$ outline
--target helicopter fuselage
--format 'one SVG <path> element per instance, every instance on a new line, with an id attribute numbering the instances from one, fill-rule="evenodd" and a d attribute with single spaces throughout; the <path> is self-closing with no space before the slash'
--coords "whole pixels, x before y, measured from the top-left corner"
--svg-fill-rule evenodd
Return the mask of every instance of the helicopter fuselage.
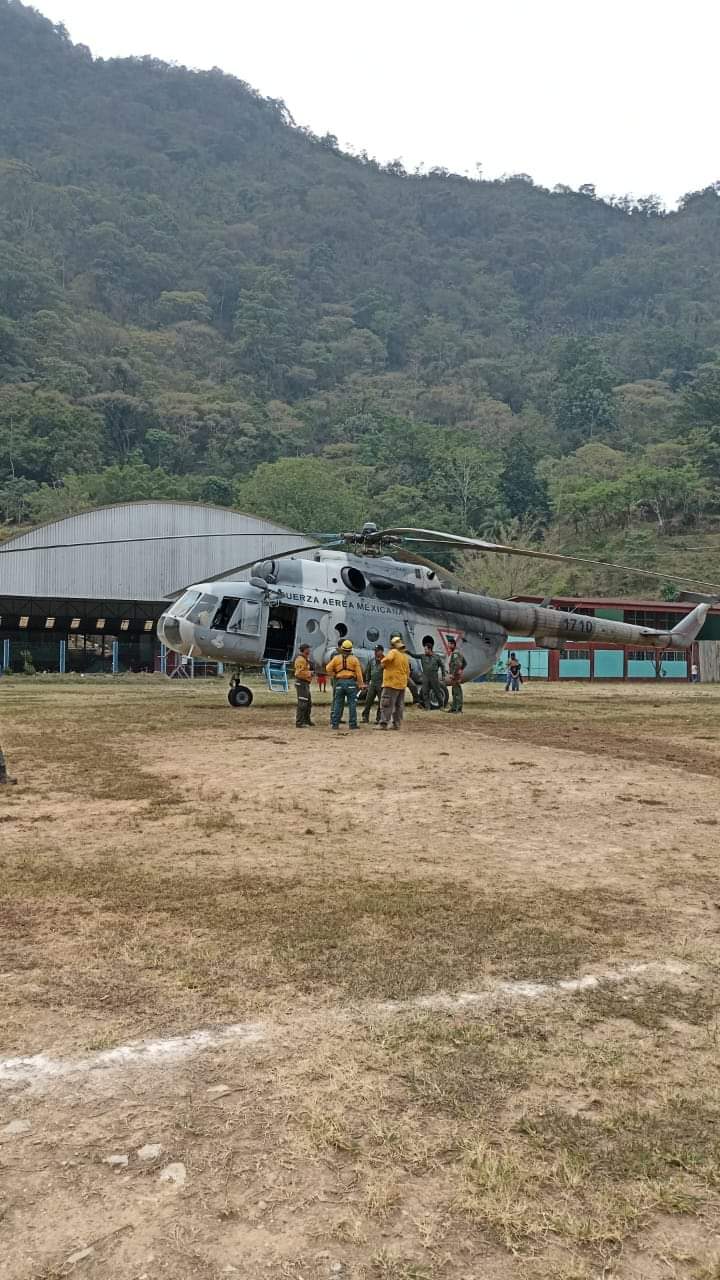
<path id="1" fill-rule="evenodd" d="M 171 649 L 189 657 L 210 659 L 240 666 L 254 666 L 268 659 L 289 661 L 301 643 L 309 643 L 315 664 L 325 664 L 342 639 L 349 636 L 361 661 L 370 655 L 378 643 L 388 648 L 392 634 L 401 633 L 410 654 L 418 656 L 429 638 L 440 655 L 446 652 L 449 636 L 462 639 L 468 678 L 484 674 L 494 665 L 508 635 L 498 622 L 432 606 L 432 593 L 439 584 L 434 571 L 382 556 L 374 558 L 324 551 L 309 555 L 262 562 L 255 566 L 250 581 L 225 580 L 195 585 L 169 607 L 158 623 L 158 636 Z"/>
<path id="2" fill-rule="evenodd" d="M 694 641 L 707 615 L 709 604 L 701 603 L 671 631 L 658 630 L 450 588 L 427 563 L 406 563 L 385 555 L 360 555 L 328 550 L 308 551 L 252 565 L 250 581 L 219 580 L 195 585 L 170 606 L 157 625 L 160 639 L 171 649 L 189 657 L 210 659 L 238 666 L 256 666 L 266 660 L 288 661 L 303 642 L 309 644 L 315 665 L 323 666 L 343 638 L 349 636 L 360 659 L 366 659 L 378 643 L 388 647 L 392 634 L 400 633 L 411 656 L 418 657 L 429 639 L 439 655 L 447 652 L 449 637 L 460 639 L 466 663 L 465 678 L 474 679 L 491 670 L 510 635 L 533 636 L 539 647 L 562 648 L 569 640 L 658 649 L 686 647 Z"/>

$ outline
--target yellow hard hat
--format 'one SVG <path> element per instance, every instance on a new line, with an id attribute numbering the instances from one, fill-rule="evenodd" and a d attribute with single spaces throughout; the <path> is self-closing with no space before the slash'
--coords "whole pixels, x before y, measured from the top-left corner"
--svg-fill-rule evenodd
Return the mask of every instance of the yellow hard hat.
<path id="1" fill-rule="evenodd" d="M 352 650 L 353 646 L 351 639 L 344 639 L 341 643 L 340 648 L 347 651 Z"/>

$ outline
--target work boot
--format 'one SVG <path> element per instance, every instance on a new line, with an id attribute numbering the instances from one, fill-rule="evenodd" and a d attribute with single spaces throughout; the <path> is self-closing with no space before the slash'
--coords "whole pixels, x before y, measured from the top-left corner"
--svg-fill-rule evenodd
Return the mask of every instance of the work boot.
<path id="1" fill-rule="evenodd" d="M 17 779 L 8 775 L 5 767 L 3 766 L 0 770 L 0 785 L 17 785 Z"/>

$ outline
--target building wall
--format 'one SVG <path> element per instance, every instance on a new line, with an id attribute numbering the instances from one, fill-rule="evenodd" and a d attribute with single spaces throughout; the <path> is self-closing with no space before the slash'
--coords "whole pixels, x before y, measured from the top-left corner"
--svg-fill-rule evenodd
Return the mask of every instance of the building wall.
<path id="1" fill-rule="evenodd" d="M 310 544 L 310 540 L 273 522 L 202 504 L 164 501 L 151 501 L 113 505 L 43 525 L 0 546 L 0 596 L 49 597 L 158 601 L 190 584 L 281 551 Z M 62 546 L 55 550 L 31 551 L 31 547 L 99 542 L 107 545 Z"/>
<path id="2" fill-rule="evenodd" d="M 635 648 L 603 648 L 590 645 L 570 645 L 559 651 L 537 649 L 532 639 L 510 637 L 500 659 L 506 666 L 510 652 L 515 652 L 523 667 L 523 673 L 526 678 L 572 680 L 612 680 L 633 679 L 652 680 L 657 679 L 654 659 L 639 655 L 644 652 Z M 692 653 L 688 651 L 674 652 L 662 658 L 660 679 L 685 680 L 689 678 Z M 718 678 L 703 674 L 701 665 L 701 679 Z M 720 643 L 716 662 L 720 665 Z M 710 670 L 708 657 L 705 669 Z"/>

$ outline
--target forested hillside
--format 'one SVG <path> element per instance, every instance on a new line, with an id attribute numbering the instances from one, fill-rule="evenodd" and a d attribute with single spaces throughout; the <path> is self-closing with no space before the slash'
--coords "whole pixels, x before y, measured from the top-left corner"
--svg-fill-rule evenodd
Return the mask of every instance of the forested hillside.
<path id="1" fill-rule="evenodd" d="M 599 201 L 592 188 L 544 190 L 523 175 L 486 183 L 435 171 L 417 174 L 341 152 L 334 137 L 315 138 L 293 124 L 285 107 L 219 71 L 197 73 L 149 59 L 93 60 L 89 51 L 18 0 L 0 0 L 0 516 L 7 528 L 117 499 L 185 495 L 269 515 L 302 529 L 328 531 L 370 519 L 547 539 L 553 547 L 608 549 L 643 564 L 664 563 L 679 536 L 688 552 L 720 513 L 720 183 L 688 195 L 677 212 L 665 213 L 654 199 Z"/>

